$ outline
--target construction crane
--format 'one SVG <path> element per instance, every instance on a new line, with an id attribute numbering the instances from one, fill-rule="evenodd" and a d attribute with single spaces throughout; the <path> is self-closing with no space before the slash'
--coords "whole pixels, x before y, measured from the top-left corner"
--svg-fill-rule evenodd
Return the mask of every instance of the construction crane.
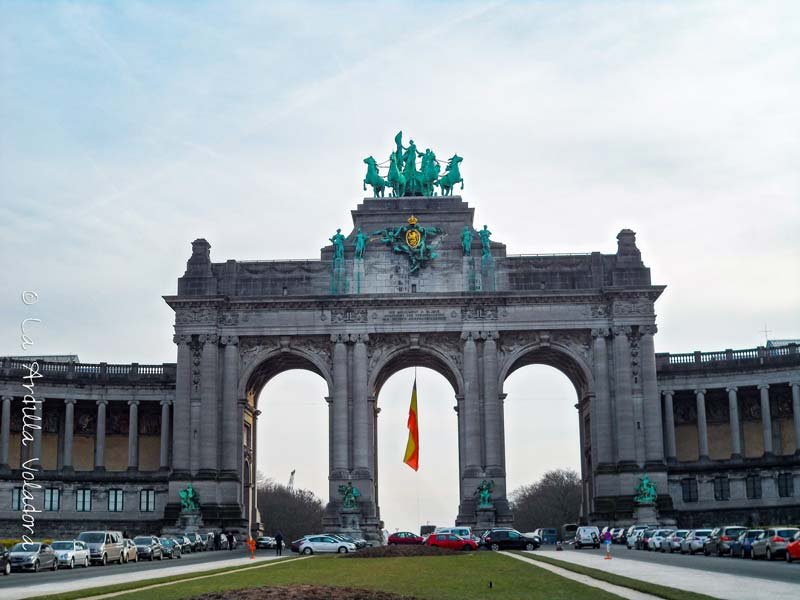
<path id="1" fill-rule="evenodd" d="M 295 473 L 296 470 L 293 469 L 290 474 L 289 482 L 287 487 L 291 490 L 293 488 Z"/>

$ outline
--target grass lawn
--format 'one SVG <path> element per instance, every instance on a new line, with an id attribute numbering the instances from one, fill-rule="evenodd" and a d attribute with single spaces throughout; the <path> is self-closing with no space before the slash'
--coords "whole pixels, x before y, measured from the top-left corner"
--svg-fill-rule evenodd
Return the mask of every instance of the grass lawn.
<path id="1" fill-rule="evenodd" d="M 512 558 L 489 552 L 480 552 L 455 556 L 355 559 L 351 558 L 321 557 L 264 567 L 138 592 L 132 592 L 118 597 L 126 599 L 164 600 L 186 598 L 208 592 L 271 585 L 301 583 L 374 589 L 409 595 L 432 600 L 458 599 L 529 600 L 541 599 L 556 600 L 604 600 L 618 597 L 594 588 L 568 580 Z M 75 595 L 52 596 L 53 598 L 88 597 L 87 590 Z M 124 586 L 114 586 L 103 590 L 124 589 Z M 488 589 L 490 579 L 494 588 Z M 141 581 L 138 587 L 149 584 Z"/>

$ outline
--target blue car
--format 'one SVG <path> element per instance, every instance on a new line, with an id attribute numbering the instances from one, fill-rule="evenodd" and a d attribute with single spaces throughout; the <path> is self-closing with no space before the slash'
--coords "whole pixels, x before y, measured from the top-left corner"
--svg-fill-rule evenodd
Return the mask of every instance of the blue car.
<path id="1" fill-rule="evenodd" d="M 746 558 L 750 557 L 751 553 L 751 547 L 752 543 L 763 531 L 763 529 L 748 529 L 731 543 L 731 551 L 730 555 L 733 557 Z"/>

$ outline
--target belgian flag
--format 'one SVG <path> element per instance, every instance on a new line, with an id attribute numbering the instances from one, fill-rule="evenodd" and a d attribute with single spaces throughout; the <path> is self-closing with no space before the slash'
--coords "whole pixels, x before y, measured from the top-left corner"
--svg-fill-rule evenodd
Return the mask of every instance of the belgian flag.
<path id="1" fill-rule="evenodd" d="M 407 444 L 404 459 L 404 463 L 416 471 L 418 471 L 419 461 L 419 438 L 418 421 L 417 402 L 416 379 L 415 377 L 411 398 L 407 427 L 409 431 Z"/>

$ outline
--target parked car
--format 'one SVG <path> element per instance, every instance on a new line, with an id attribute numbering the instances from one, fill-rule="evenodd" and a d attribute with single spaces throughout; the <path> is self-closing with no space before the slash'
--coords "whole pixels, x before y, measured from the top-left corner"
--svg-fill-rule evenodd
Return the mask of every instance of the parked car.
<path id="1" fill-rule="evenodd" d="M 453 534 L 463 538 L 471 539 L 478 542 L 480 538 L 473 533 L 471 527 L 463 526 L 459 526 L 455 527 L 437 527 L 434 532 L 438 534 Z"/>
<path id="2" fill-rule="evenodd" d="M 256 539 L 256 549 L 273 549 L 276 547 L 276 543 L 275 538 L 268 536 L 263 536 Z"/>
<path id="3" fill-rule="evenodd" d="M 55 553 L 50 545 L 36 542 L 30 543 L 25 543 L 21 542 L 14 545 L 10 551 L 10 557 L 12 570 L 29 570 L 37 572 L 41 569 L 47 569 L 56 570 L 58 567 L 57 559 Z"/>
<path id="4" fill-rule="evenodd" d="M 159 544 L 161 545 L 162 555 L 171 559 L 180 559 L 182 556 L 182 545 L 175 539 L 167 537 L 158 538 Z"/>
<path id="5" fill-rule="evenodd" d="M 77 566 L 88 567 L 90 563 L 89 547 L 83 542 L 78 540 L 73 540 L 69 541 L 56 541 L 52 542 L 51 547 L 55 553 L 58 566 L 65 566 L 71 569 Z"/>
<path id="6" fill-rule="evenodd" d="M 424 543 L 422 537 L 410 532 L 398 532 L 390 535 L 388 539 L 388 545 L 415 545 Z"/>
<path id="7" fill-rule="evenodd" d="M 305 540 L 307 536 L 303 536 L 305 537 L 292 541 L 289 545 L 289 551 L 299 553 L 300 549 L 299 547 L 301 542 Z"/>
<path id="8" fill-rule="evenodd" d="M 0 567 L 4 576 L 8 576 L 11 572 L 11 568 L 10 553 L 8 549 L 4 545 L 0 544 Z"/>
<path id="9" fill-rule="evenodd" d="M 692 555 L 696 552 L 702 551 L 704 541 L 712 531 L 709 529 L 695 529 L 690 531 L 687 535 L 681 542 L 681 554 L 688 554 Z"/>
<path id="10" fill-rule="evenodd" d="M 627 533 L 626 534 L 626 545 L 628 549 L 635 549 L 638 538 L 642 535 L 645 530 L 644 528 L 640 528 Z"/>
<path id="11" fill-rule="evenodd" d="M 787 545 L 785 556 L 786 561 L 790 563 L 796 560 L 800 560 L 800 532 L 798 532 Z"/>
<path id="12" fill-rule="evenodd" d="M 197 552 L 205 550 L 205 545 L 202 539 L 198 533 L 194 532 L 188 532 L 184 534 L 190 541 L 192 545 L 192 551 Z"/>
<path id="13" fill-rule="evenodd" d="M 178 534 L 171 536 L 181 547 L 182 554 L 188 553 L 192 552 L 193 545 L 189 538 L 183 535 Z M 224 535 L 223 539 L 224 548 L 227 549 L 228 544 L 227 539 Z"/>
<path id="14" fill-rule="evenodd" d="M 703 552 L 705 556 L 715 554 L 720 557 L 731 552 L 731 543 L 747 530 L 742 526 L 725 526 L 714 528 L 703 545 Z"/>
<path id="15" fill-rule="evenodd" d="M 539 538 L 542 544 L 556 544 L 558 540 L 558 533 L 557 529 L 553 528 L 537 528 L 533 533 L 534 536 Z"/>
<path id="16" fill-rule="evenodd" d="M 303 539 L 298 545 L 300 554 L 310 555 L 316 553 L 342 553 L 355 552 L 356 548 L 355 544 L 343 541 L 327 535 L 318 535 L 314 536 L 309 536 Z"/>
<path id="17" fill-rule="evenodd" d="M 456 550 L 472 551 L 478 549 L 477 543 L 470 537 L 463 537 L 450 533 L 433 533 L 428 536 L 425 543 L 427 546 L 446 548 Z"/>
<path id="18" fill-rule="evenodd" d="M 785 554 L 788 543 L 800 529 L 792 527 L 774 527 L 766 529 L 752 542 L 751 549 L 751 559 L 765 558 L 768 560 L 772 560 Z"/>
<path id="19" fill-rule="evenodd" d="M 138 557 L 142 559 L 151 561 L 155 559 L 162 560 L 163 558 L 163 553 L 161 545 L 158 538 L 155 536 L 137 536 L 133 541 L 137 547 Z"/>
<path id="20" fill-rule="evenodd" d="M 89 531 L 80 533 L 77 539 L 84 542 L 88 545 L 90 552 L 90 559 L 92 563 L 97 563 L 104 566 L 109 562 L 113 562 L 122 563 L 123 545 L 123 537 L 121 532 L 117 531 Z"/>
<path id="21" fill-rule="evenodd" d="M 616 528 L 612 528 L 611 532 L 612 536 L 612 543 L 616 544 L 620 544 L 624 543 L 626 529 L 621 527 Z"/>
<path id="22" fill-rule="evenodd" d="M 763 531 L 763 529 L 747 529 L 738 536 L 738 538 L 731 543 L 731 556 L 743 558 L 750 557 L 752 543 Z"/>
<path id="23" fill-rule="evenodd" d="M 680 551 L 680 546 L 681 542 L 688 534 L 690 530 L 682 529 L 674 531 L 667 536 L 661 544 L 660 547 L 661 552 L 667 552 L 672 553 L 676 551 Z"/>
<path id="24" fill-rule="evenodd" d="M 325 535 L 329 535 L 336 538 L 346 542 L 353 543 L 356 547 L 356 549 L 361 549 L 367 547 L 367 540 L 360 538 L 354 538 L 348 535 L 344 534 L 323 534 Z"/>
<path id="25" fill-rule="evenodd" d="M 541 545 L 538 539 L 525 536 L 517 530 L 504 528 L 489 529 L 483 537 L 481 542 L 484 547 L 494 551 L 512 549 L 526 550 L 530 551 L 538 548 Z"/>
<path id="26" fill-rule="evenodd" d="M 647 550 L 652 551 L 657 551 L 661 550 L 663 543 L 667 536 L 671 534 L 675 530 L 671 528 L 666 528 L 664 529 L 659 529 L 655 530 L 649 539 L 648 542 Z"/>
<path id="27" fill-rule="evenodd" d="M 579 526 L 575 534 L 574 548 L 579 549 L 589 546 L 596 548 L 600 548 L 600 530 L 595 526 Z"/>
<path id="28" fill-rule="evenodd" d="M 647 550 L 649 547 L 649 540 L 659 528 L 648 528 L 643 530 L 642 534 L 637 538 L 636 545 L 636 550 Z"/>
<path id="29" fill-rule="evenodd" d="M 138 551 L 134 542 L 130 539 L 123 539 L 123 563 L 131 562 L 138 562 Z"/>

